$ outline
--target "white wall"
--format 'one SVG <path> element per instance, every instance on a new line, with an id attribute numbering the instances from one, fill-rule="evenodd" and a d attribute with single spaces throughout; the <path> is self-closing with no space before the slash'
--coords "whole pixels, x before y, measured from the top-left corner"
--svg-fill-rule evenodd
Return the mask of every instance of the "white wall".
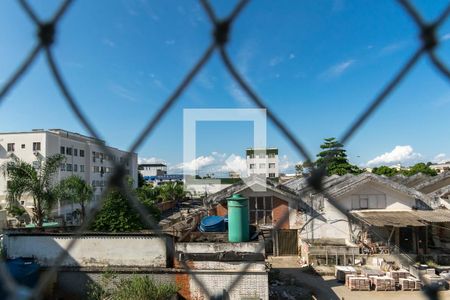
<path id="1" fill-rule="evenodd" d="M 110 235 L 85 235 L 77 241 L 74 247 L 70 249 L 67 257 L 60 266 L 79 266 L 83 267 L 92 266 L 127 266 L 166 267 L 167 250 L 166 243 L 166 238 L 161 237 L 144 235 L 140 236 Z M 72 236 L 67 235 L 6 235 L 4 243 L 8 258 L 27 257 L 35 257 L 41 266 L 52 266 L 55 258 L 60 255 L 72 240 Z"/>
<path id="2" fill-rule="evenodd" d="M 327 222 L 323 222 L 317 218 L 309 223 L 301 234 L 302 239 L 317 239 L 321 238 L 332 239 L 344 239 L 350 242 L 350 230 L 347 216 L 343 214 L 326 199 L 323 201 L 324 209 L 323 207 L 324 218 L 326 218 Z M 348 211 L 352 210 L 352 196 L 361 195 L 375 195 L 384 194 L 386 197 L 386 210 L 410 210 L 415 204 L 415 199 L 412 197 L 376 183 L 370 182 L 358 187 L 344 195 L 337 197 L 336 200 L 339 205 Z"/>

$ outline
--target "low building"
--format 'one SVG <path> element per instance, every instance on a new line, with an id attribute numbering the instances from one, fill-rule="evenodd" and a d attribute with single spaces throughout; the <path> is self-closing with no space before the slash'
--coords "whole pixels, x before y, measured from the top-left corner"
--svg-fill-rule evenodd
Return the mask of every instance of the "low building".
<path id="1" fill-rule="evenodd" d="M 266 236 L 266 252 L 278 255 L 297 255 L 299 244 L 297 240 L 298 229 L 302 228 L 303 222 L 303 211 L 309 211 L 308 207 L 294 191 L 282 185 L 277 184 L 269 179 L 263 179 L 257 176 L 253 176 L 246 180 L 238 182 L 215 194 L 208 196 L 204 201 L 215 207 L 216 215 L 224 216 L 228 214 L 227 202 L 226 199 L 237 193 L 249 199 L 249 216 L 250 224 L 265 232 Z"/>
<path id="2" fill-rule="evenodd" d="M 435 170 L 439 173 L 450 171 L 450 162 L 444 162 L 446 163 L 432 164 L 429 167 Z"/>
<path id="3" fill-rule="evenodd" d="M 139 164 L 138 167 L 139 172 L 143 175 L 144 179 L 147 177 L 156 176 L 162 176 L 167 175 L 167 165 L 160 163 L 156 163 L 152 164 Z"/>

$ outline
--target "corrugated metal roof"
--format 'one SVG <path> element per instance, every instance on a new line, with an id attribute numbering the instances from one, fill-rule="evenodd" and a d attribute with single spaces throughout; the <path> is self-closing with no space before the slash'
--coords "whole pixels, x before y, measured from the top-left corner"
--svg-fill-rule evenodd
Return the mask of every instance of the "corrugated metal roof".
<path id="1" fill-rule="evenodd" d="M 390 226 L 398 227 L 415 226 L 425 226 L 427 225 L 419 216 L 415 215 L 413 211 L 371 211 L 365 210 L 363 211 L 352 211 L 351 214 L 365 222 L 371 225 L 379 227 Z"/>
<path id="2" fill-rule="evenodd" d="M 413 212 L 417 215 L 422 219 L 432 223 L 449 222 L 450 222 L 450 210 L 444 209 L 438 209 L 434 210 L 418 210 Z"/>
<path id="3" fill-rule="evenodd" d="M 364 210 L 352 211 L 351 214 L 365 222 L 371 225 L 379 227 L 390 226 L 400 227 L 413 226 L 425 226 L 429 223 L 433 223 L 450 222 L 450 210 L 442 209 L 438 209 L 436 210 L 422 210 L 400 211 L 372 210 Z"/>

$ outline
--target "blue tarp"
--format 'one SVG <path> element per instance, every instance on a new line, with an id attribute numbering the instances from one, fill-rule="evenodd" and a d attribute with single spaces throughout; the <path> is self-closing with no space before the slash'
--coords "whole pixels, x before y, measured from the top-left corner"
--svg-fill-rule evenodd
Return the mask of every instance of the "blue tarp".
<path id="1" fill-rule="evenodd" d="M 6 261 L 6 267 L 9 272 L 16 282 L 23 286 L 28 286 L 26 287 L 33 288 L 37 284 L 39 276 L 40 265 L 30 258 L 19 258 L 15 259 L 11 259 Z M 5 295 L 6 291 L 3 285 L 1 278 L 0 279 L 0 295 Z"/>

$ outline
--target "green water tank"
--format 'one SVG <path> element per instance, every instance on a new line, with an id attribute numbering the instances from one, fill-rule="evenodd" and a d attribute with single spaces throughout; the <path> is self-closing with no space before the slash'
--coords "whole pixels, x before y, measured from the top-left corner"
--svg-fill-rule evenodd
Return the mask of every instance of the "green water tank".
<path id="1" fill-rule="evenodd" d="M 235 194 L 231 197 L 227 198 L 228 214 L 228 236 L 229 242 L 245 242 L 249 240 L 249 214 L 248 199 L 244 197 L 239 194 Z"/>

